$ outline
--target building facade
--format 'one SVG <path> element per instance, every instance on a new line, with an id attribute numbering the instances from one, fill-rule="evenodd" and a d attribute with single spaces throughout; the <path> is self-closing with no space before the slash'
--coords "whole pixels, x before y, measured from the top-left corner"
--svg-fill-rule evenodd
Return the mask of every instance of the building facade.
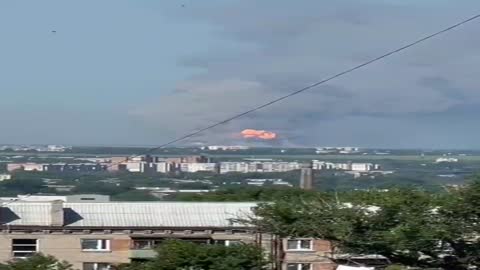
<path id="1" fill-rule="evenodd" d="M 180 170 L 183 172 L 191 173 L 200 172 L 216 172 L 218 171 L 216 163 L 181 163 L 180 166 Z"/>
<path id="2" fill-rule="evenodd" d="M 200 244 L 217 244 L 228 245 L 240 242 L 260 245 L 274 258 L 272 268 L 279 270 L 327 270 L 334 269 L 334 265 L 328 257 L 331 248 L 328 242 L 309 239 L 279 239 L 270 235 L 257 233 L 255 228 L 233 222 L 232 218 L 241 218 L 251 214 L 257 203 L 147 202 L 70 203 L 57 200 L 48 202 L 7 202 L 0 209 L 1 232 L 0 237 L 0 261 L 4 262 L 18 258 L 26 258 L 38 252 L 54 256 L 61 260 L 66 260 L 79 270 L 108 270 L 119 264 L 147 260 L 156 256 L 154 247 L 167 239 L 179 239 Z"/>
<path id="3" fill-rule="evenodd" d="M 0 181 L 9 180 L 11 179 L 11 175 L 9 174 L 0 174 Z"/>
<path id="4" fill-rule="evenodd" d="M 219 162 L 219 173 L 223 174 L 235 172 L 239 173 L 264 172 L 284 172 L 296 170 L 300 169 L 301 164 L 297 162 Z"/>

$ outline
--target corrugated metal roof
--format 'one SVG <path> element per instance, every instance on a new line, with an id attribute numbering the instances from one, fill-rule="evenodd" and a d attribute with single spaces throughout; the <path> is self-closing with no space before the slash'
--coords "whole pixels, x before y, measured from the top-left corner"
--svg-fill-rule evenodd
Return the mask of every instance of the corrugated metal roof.
<path id="1" fill-rule="evenodd" d="M 128 202 L 110 202 L 108 203 L 64 203 L 65 226 L 70 227 L 163 227 L 229 227 L 240 225 L 231 223 L 232 218 L 244 217 L 252 213 L 251 209 L 258 204 L 254 203 L 216 203 L 210 202 L 206 203 L 198 202 L 140 202 L 136 203 Z M 29 202 L 16 202 L 10 204 L 3 208 L 0 218 L 4 224 L 15 225 L 49 225 L 51 204 L 47 203 Z M 11 213 L 6 213 L 9 218 L 6 218 L 4 211 Z"/>
<path id="2" fill-rule="evenodd" d="M 46 226 L 50 225 L 51 219 L 52 202 L 26 202 L 24 203 L 9 203 L 5 206 L 0 208 L 0 219 L 2 224 L 16 225 L 37 226 Z"/>

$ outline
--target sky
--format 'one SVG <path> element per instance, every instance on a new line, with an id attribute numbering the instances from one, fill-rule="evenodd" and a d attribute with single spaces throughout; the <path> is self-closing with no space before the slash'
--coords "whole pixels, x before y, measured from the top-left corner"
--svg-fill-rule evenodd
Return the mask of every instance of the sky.
<path id="1" fill-rule="evenodd" d="M 138 145 L 159 145 L 330 76 L 472 16 L 480 13 L 480 2 L 473 0 L 307 0 L 296 1 L 208 0 L 203 1 L 93 0 L 5 0 L 0 3 L 0 144 Z M 397 148 L 480 148 L 480 126 L 477 121 L 480 111 L 479 71 L 480 57 L 480 19 L 406 51 L 267 108 L 198 135 L 183 143 L 230 144 L 249 144 L 237 135 L 242 130 L 248 128 L 269 130 L 279 134 L 279 140 L 270 144 L 285 146 L 346 146 Z"/>

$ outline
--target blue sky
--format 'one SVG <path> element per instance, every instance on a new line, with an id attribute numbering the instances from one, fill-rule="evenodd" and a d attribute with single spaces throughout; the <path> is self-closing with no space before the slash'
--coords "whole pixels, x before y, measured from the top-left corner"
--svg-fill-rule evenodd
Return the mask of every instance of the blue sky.
<path id="1" fill-rule="evenodd" d="M 111 145 L 157 145 L 191 130 L 199 128 L 327 76 L 480 12 L 479 1 L 402 1 L 398 0 L 260 1 L 241 0 L 207 1 L 138 1 L 114 0 L 52 1 L 0 1 L 0 143 L 49 143 Z M 316 145 L 352 145 L 382 147 L 480 148 L 480 129 L 476 123 L 480 93 L 477 89 L 480 39 L 479 22 L 475 22 L 454 32 L 308 93 L 202 135 L 192 140 L 208 143 L 242 143 L 235 134 L 245 128 L 268 129 L 280 133 L 280 144 L 291 146 Z"/>

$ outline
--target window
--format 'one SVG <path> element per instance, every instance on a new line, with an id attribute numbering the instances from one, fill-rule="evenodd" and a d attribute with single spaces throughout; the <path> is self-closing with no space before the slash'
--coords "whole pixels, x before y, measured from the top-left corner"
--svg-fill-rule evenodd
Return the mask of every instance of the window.
<path id="1" fill-rule="evenodd" d="M 36 239 L 13 239 L 12 242 L 12 249 L 13 257 L 20 258 L 28 257 L 31 256 L 38 251 L 38 240 Z"/>
<path id="2" fill-rule="evenodd" d="M 113 268 L 111 264 L 107 263 L 83 263 L 83 270 L 113 270 Z"/>
<path id="3" fill-rule="evenodd" d="M 133 243 L 132 248 L 135 249 L 149 249 L 153 248 L 152 244 L 152 240 L 133 240 Z"/>
<path id="4" fill-rule="evenodd" d="M 308 250 L 306 251 L 312 250 L 312 240 L 304 239 L 289 239 L 291 240 L 287 240 L 287 250 L 294 250 L 301 251 Z"/>
<path id="5" fill-rule="evenodd" d="M 158 246 L 163 242 L 164 242 L 164 239 L 134 239 L 132 242 L 132 249 L 152 249 Z"/>
<path id="6" fill-rule="evenodd" d="M 189 238 L 185 238 L 183 239 L 179 239 L 179 240 L 192 243 L 202 245 L 206 244 L 210 244 L 211 243 L 211 239 L 207 239 L 199 238 L 197 239 L 193 238 L 195 239 Z"/>
<path id="7" fill-rule="evenodd" d="M 82 250 L 87 251 L 110 251 L 110 240 L 104 239 L 83 239 L 82 238 L 81 243 Z"/>
<path id="8" fill-rule="evenodd" d="M 215 244 L 220 245 L 228 246 L 237 245 L 241 243 L 241 241 L 237 240 L 215 240 Z"/>
<path id="9" fill-rule="evenodd" d="M 312 268 L 310 263 L 288 263 L 287 266 L 287 270 L 311 270 Z"/>

